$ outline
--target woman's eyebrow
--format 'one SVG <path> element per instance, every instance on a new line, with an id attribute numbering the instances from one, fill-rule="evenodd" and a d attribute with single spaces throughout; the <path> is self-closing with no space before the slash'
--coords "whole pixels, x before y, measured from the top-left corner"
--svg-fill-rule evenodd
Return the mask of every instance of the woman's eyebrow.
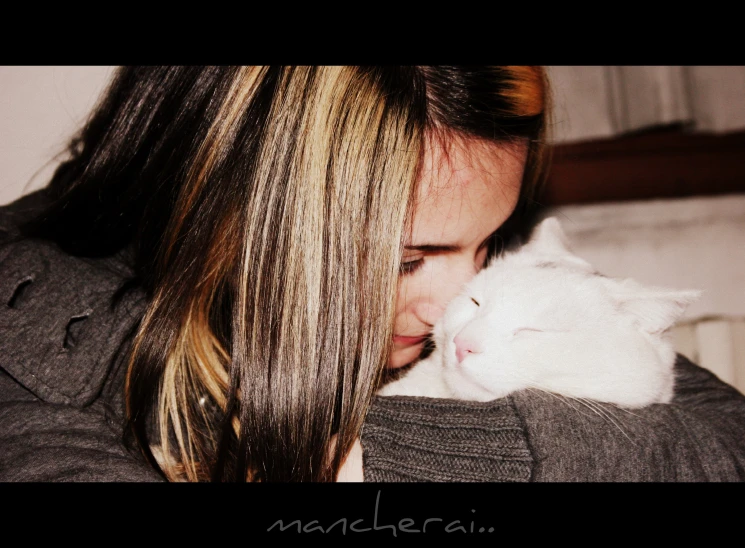
<path id="1" fill-rule="evenodd" d="M 445 245 L 428 244 L 424 245 L 409 245 L 405 246 L 405 249 L 410 250 L 420 251 L 427 252 L 450 252 L 459 251 L 461 248 L 457 245 Z"/>
<path id="2" fill-rule="evenodd" d="M 431 244 L 425 244 L 421 245 L 406 245 L 404 249 L 409 250 L 427 252 L 456 252 L 461 250 L 461 246 L 457 245 Z M 498 232 L 499 228 L 498 228 L 484 239 L 480 245 L 480 247 L 486 244 Z"/>

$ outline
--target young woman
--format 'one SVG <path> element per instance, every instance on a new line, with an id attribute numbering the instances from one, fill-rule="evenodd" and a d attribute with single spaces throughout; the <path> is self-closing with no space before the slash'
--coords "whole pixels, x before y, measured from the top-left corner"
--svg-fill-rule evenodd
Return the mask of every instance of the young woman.
<path id="1" fill-rule="evenodd" d="M 415 362 L 446 303 L 520 225 L 544 173 L 548 94 L 544 71 L 535 67 L 131 67 L 122 69 L 47 188 L 6 208 L 2 264 L 10 327 L 2 346 L 7 355 L 0 371 L 0 437 L 7 479 L 136 479 L 265 481 L 335 481 L 338 477 L 371 480 L 736 479 L 745 471 L 745 398 L 700 369 L 680 361 L 680 393 L 673 405 L 645 410 L 621 429 L 524 394 L 486 404 L 373 398 L 386 373 Z M 42 352 L 32 341 L 41 332 L 55 348 Z M 119 441 L 123 432 L 144 457 L 145 464 Z M 644 442 L 625 445 L 621 438 L 635 433 Z M 691 441 L 679 450 L 679 435 L 684 431 Z"/>

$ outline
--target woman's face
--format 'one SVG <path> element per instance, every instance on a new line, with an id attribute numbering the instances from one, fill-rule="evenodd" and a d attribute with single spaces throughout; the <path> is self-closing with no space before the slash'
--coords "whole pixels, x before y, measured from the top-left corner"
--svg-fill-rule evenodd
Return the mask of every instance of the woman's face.
<path id="1" fill-rule="evenodd" d="M 458 139 L 445 148 L 436 140 L 430 140 L 425 151 L 422 178 L 419 183 L 411 230 L 405 245 L 398 290 L 394 331 L 394 346 L 387 365 L 392 368 L 408 365 L 418 357 L 434 324 L 441 316 L 447 304 L 484 265 L 489 238 L 508 218 L 517 205 L 527 151 L 527 144 L 511 145 Z"/>

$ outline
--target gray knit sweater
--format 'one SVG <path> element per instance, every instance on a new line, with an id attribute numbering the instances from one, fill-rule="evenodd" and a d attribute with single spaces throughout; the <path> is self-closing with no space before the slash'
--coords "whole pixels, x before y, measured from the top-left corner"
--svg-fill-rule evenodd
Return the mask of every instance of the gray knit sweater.
<path id="1" fill-rule="evenodd" d="M 631 412 L 606 405 L 593 409 L 555 396 L 527 392 L 485 403 L 402 397 L 376 398 L 361 433 L 365 481 L 478 481 L 501 482 L 553 481 L 740 481 L 745 479 L 745 397 L 707 372 L 679 356 L 675 401 Z M 143 314 L 146 303 L 142 292 L 131 291 L 112 309 L 110 298 L 130 271 L 118 257 L 94 260 L 71 257 L 49 242 L 29 240 L 12 241 L 17 222 L 33 201 L 23 200 L 0 209 L 0 428 L 0 481 L 159 481 L 160 476 L 123 445 L 123 363 L 131 329 Z"/>

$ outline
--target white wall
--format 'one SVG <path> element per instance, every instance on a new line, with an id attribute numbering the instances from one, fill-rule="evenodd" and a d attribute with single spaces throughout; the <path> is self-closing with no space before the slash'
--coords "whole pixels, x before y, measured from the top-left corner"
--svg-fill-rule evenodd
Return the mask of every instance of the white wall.
<path id="1" fill-rule="evenodd" d="M 745 195 L 736 195 L 558 207 L 548 213 L 559 218 L 575 253 L 584 258 L 604 274 L 616 277 L 632 277 L 643 283 L 680 289 L 700 289 L 704 292 L 700 300 L 690 306 L 682 318 L 689 319 L 712 315 L 745 316 Z"/>
<path id="2" fill-rule="evenodd" d="M 106 66 L 73 67 L 69 66 L 0 66 L 0 162 L 0 205 L 7 204 L 31 190 L 44 186 L 51 176 L 57 164 L 55 157 L 65 149 L 66 142 L 85 119 L 112 75 L 114 67 Z"/>

